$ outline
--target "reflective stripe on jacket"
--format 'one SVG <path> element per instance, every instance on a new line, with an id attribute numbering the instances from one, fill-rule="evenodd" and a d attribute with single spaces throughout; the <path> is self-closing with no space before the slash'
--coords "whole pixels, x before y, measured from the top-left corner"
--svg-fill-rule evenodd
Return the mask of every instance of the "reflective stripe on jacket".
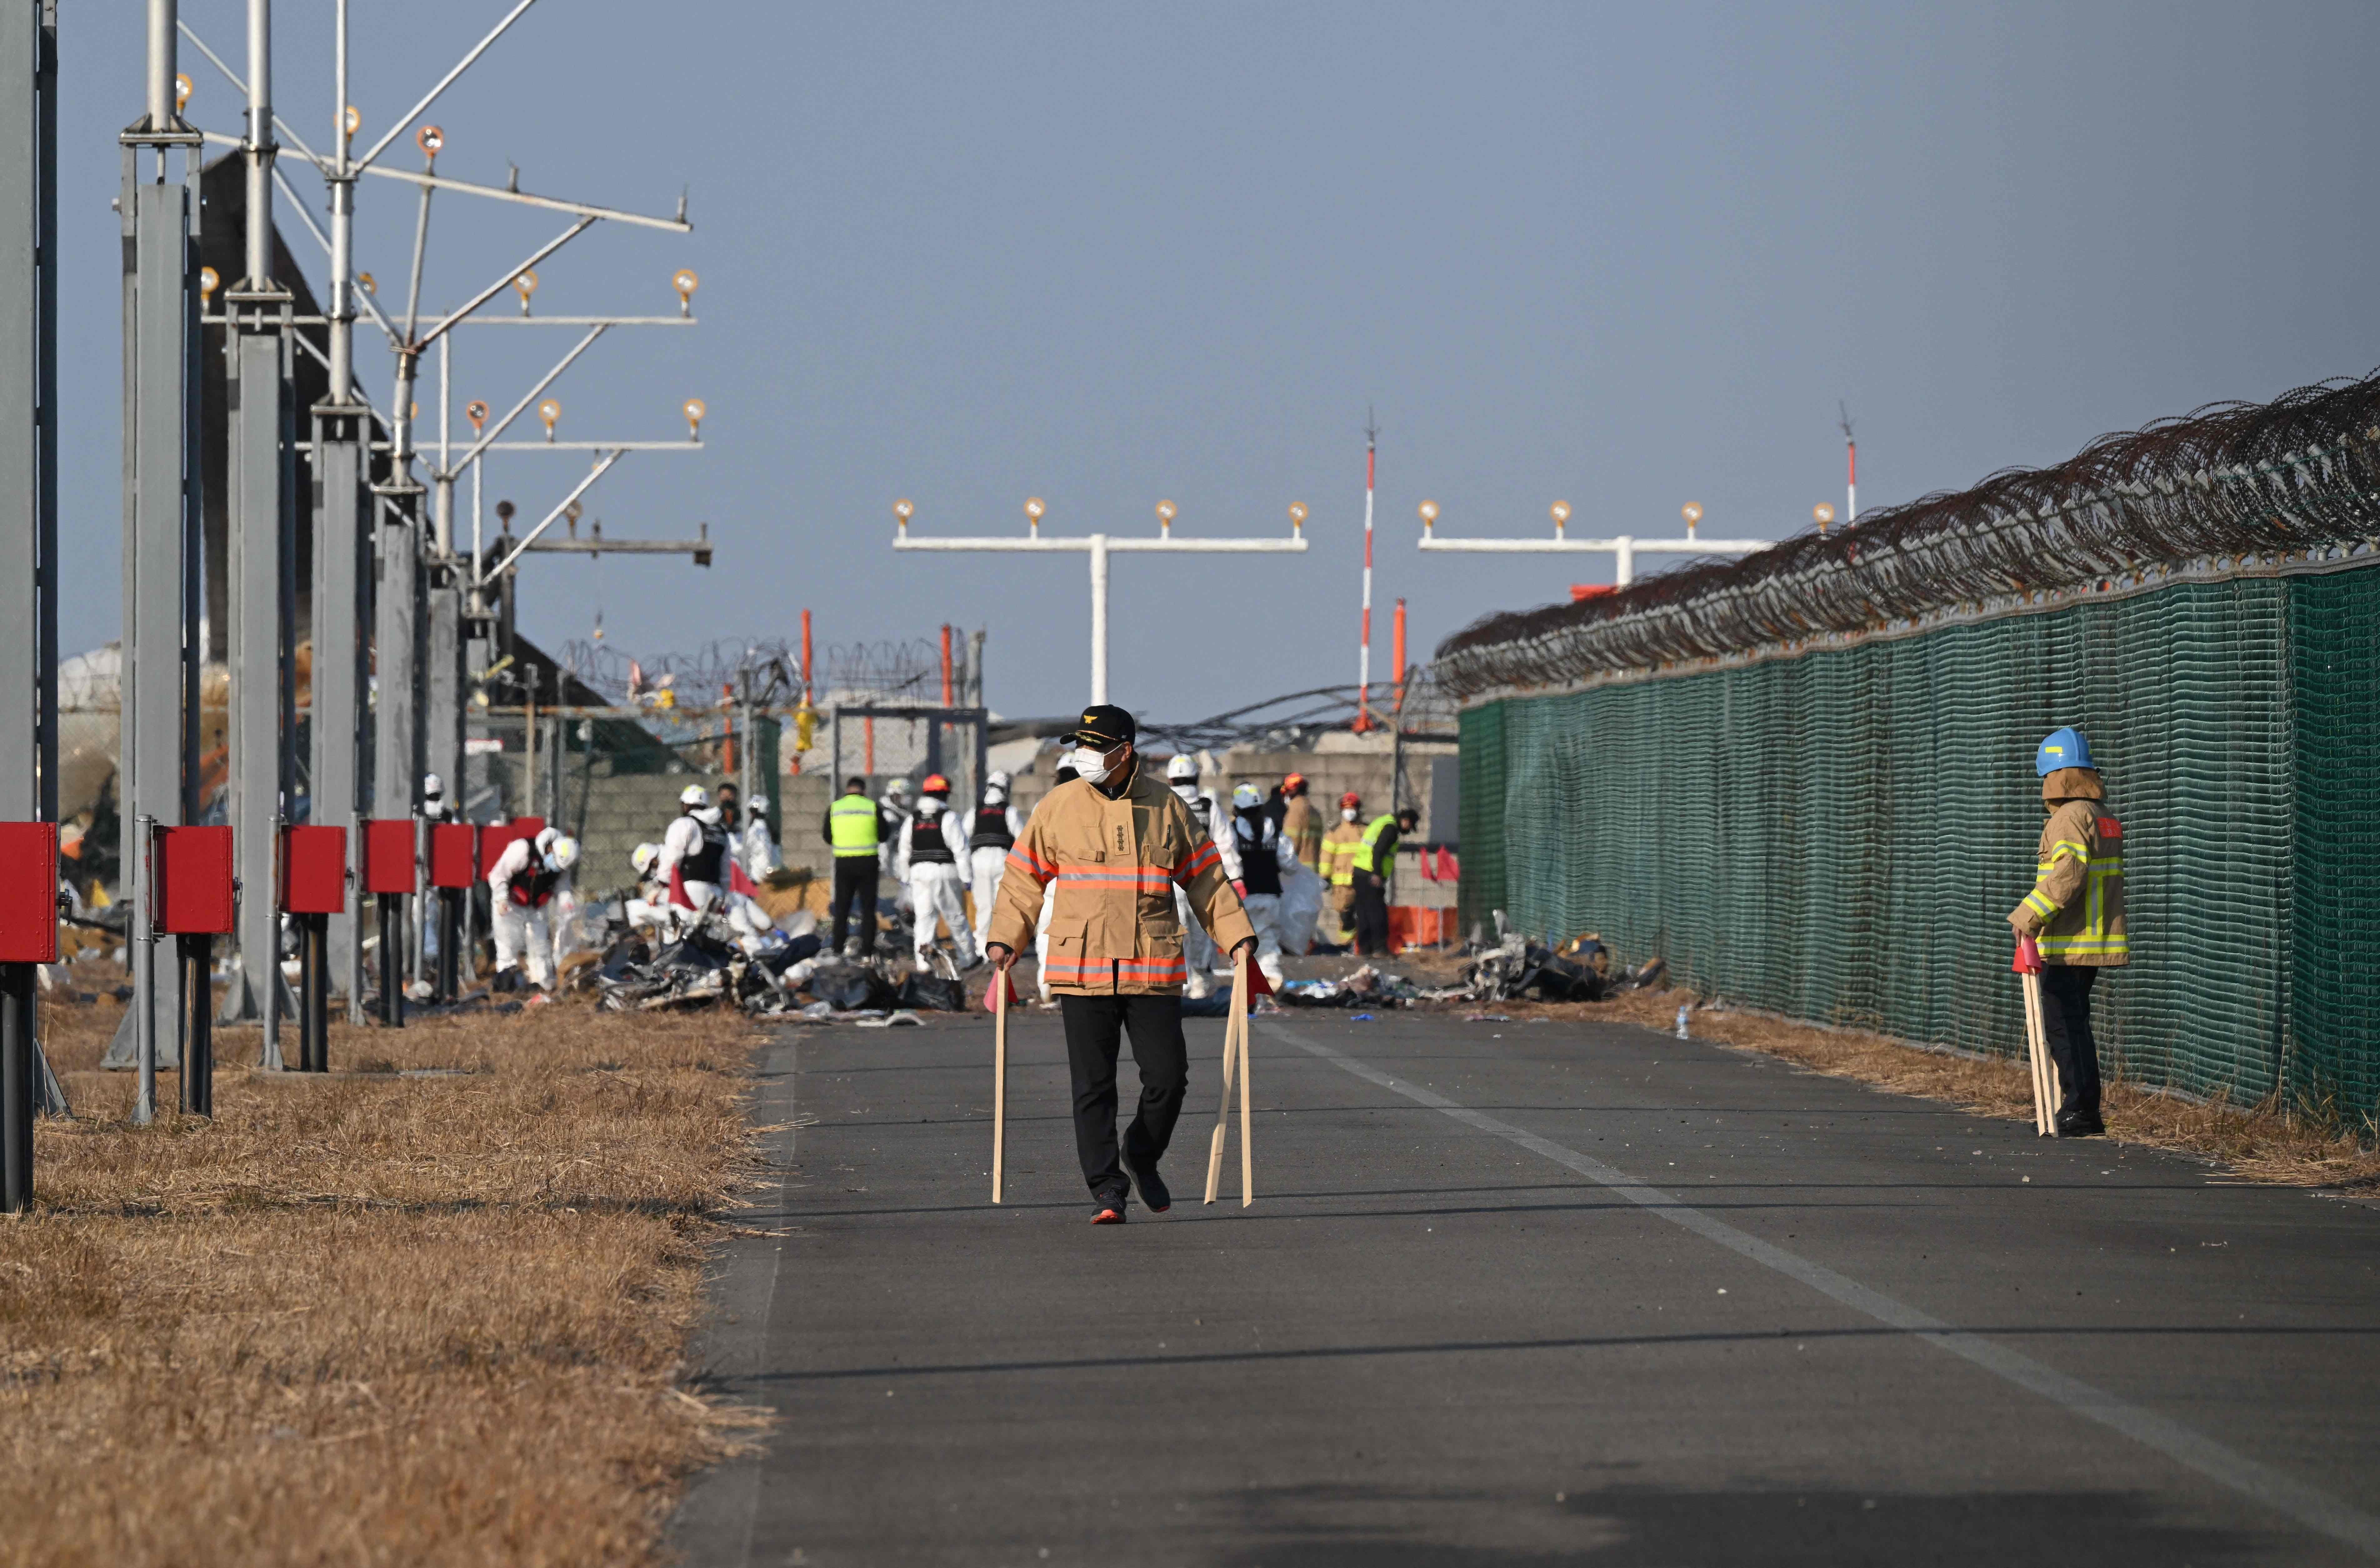
<path id="1" fill-rule="evenodd" d="M 1176 887 L 1219 947 L 1227 951 L 1255 932 L 1224 872 L 1220 851 L 1203 826 L 1164 782 L 1137 768 L 1115 800 L 1078 778 L 1058 786 L 1038 802 L 1005 862 L 988 939 L 1020 953 L 1031 947 L 1045 887 L 1055 885 L 1045 978 L 1054 992 L 1080 995 L 1172 993 L 1186 982 L 1182 930 L 1172 893 Z"/>
<path id="2" fill-rule="evenodd" d="M 2037 854 L 2036 883 L 2022 902 L 2044 922 L 2035 940 L 2045 962 L 2081 966 L 2115 967 L 2128 964 L 2129 949 L 2123 906 L 2122 830 L 2117 818 L 2103 814 L 2100 802 L 2070 798 L 2058 804 L 2044 827 Z"/>
<path id="3" fill-rule="evenodd" d="M 829 807 L 828 817 L 830 842 L 836 858 L 852 858 L 875 855 L 880 842 L 880 822 L 878 803 L 860 793 L 839 796 Z"/>

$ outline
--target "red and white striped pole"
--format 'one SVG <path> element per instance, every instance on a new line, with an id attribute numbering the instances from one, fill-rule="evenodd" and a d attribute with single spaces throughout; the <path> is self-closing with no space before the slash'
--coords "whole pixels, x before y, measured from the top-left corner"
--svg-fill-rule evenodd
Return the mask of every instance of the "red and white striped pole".
<path id="1" fill-rule="evenodd" d="M 1849 417 L 1847 408 L 1838 404 L 1841 411 L 1840 427 L 1845 436 L 1847 452 L 1847 486 L 1846 525 L 1856 520 L 1856 447 L 1852 422 Z"/>
<path id="2" fill-rule="evenodd" d="M 1368 730 L 1371 722 L 1368 706 L 1368 682 L 1371 622 L 1377 428 L 1367 420 L 1366 477 L 1362 585 L 1362 616 L 1359 655 L 1359 703 L 1354 728 L 1358 733 Z"/>

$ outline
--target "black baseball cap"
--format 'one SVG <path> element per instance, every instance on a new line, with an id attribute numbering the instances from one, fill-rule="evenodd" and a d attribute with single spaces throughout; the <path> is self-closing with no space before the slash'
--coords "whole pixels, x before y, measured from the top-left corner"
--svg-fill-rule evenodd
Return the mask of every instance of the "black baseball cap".
<path id="1" fill-rule="evenodd" d="M 1136 740 L 1136 723 L 1130 712 L 1111 705 L 1097 705 L 1085 709 L 1075 730 L 1059 738 L 1063 744 L 1087 746 L 1102 751 Z"/>

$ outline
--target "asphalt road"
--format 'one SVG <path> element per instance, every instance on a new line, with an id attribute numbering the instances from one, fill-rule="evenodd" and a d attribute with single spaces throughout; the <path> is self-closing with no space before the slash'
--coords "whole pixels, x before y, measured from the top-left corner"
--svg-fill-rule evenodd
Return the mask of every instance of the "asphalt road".
<path id="1" fill-rule="evenodd" d="M 1257 1022 L 1257 1205 L 1236 1204 L 1234 1152 L 1220 1204 L 1196 1201 L 1220 1073 L 1220 1020 L 1192 1021 L 1193 1096 L 1165 1169 L 1178 1194 L 1172 1213 L 1094 1229 L 1073 1152 L 1056 1019 L 1027 1013 L 1014 1029 L 1008 1204 L 989 1204 L 990 1019 L 945 1019 L 926 1030 L 789 1030 L 765 1051 L 761 1117 L 783 1173 L 722 1258 L 704 1356 L 715 1386 L 781 1413 L 764 1452 L 706 1474 L 673 1523 L 673 1543 L 695 1564 L 1640 1565 L 1697 1563 L 2348 1563 L 2380 1557 L 2380 1212 L 2302 1192 L 2235 1184 L 2194 1161 L 2097 1140 L 2041 1141 L 2022 1128 L 1631 1027 L 1304 1012 Z"/>

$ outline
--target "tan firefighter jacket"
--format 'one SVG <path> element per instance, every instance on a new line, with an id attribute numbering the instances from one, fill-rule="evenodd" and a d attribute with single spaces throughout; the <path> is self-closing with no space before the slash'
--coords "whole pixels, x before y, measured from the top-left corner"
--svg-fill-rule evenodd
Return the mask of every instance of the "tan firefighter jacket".
<path id="1" fill-rule="evenodd" d="M 1173 890 L 1180 887 L 1193 913 L 1224 952 L 1254 935 L 1254 928 L 1228 879 L 1213 838 L 1166 784 L 1140 769 L 1136 753 L 1129 783 L 1113 801 L 1080 778 L 1058 785 L 1038 802 L 1006 862 L 987 940 L 1021 953 L 1032 945 L 1045 886 L 1055 884 L 1045 983 L 1055 993 L 1077 995 L 1165 994 L 1179 992 L 1188 977 Z"/>
<path id="2" fill-rule="evenodd" d="M 2104 789 L 2095 769 L 2057 768 L 2044 780 L 2044 800 L 2050 812 L 2038 845 L 2035 886 L 2009 918 L 2018 930 L 2034 935 L 2045 963 L 2116 968 L 2130 961 L 2123 906 L 2123 848 L 2120 824 L 2104 810 Z"/>

